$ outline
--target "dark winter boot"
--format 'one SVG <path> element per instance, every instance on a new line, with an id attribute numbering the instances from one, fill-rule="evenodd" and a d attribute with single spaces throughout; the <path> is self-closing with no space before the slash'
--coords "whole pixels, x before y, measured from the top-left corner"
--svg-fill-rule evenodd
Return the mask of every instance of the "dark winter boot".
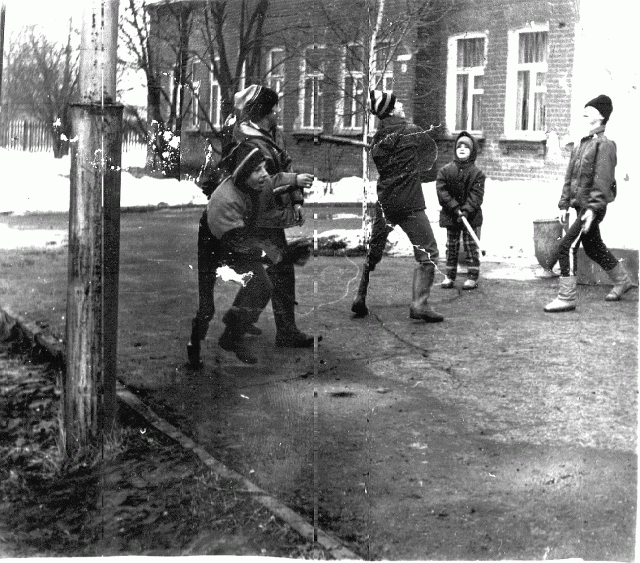
<path id="1" fill-rule="evenodd" d="M 431 287 L 433 284 L 435 272 L 435 265 L 431 263 L 423 263 L 415 267 L 413 281 L 413 299 L 410 308 L 410 318 L 423 320 L 429 323 L 442 322 L 444 319 L 442 315 L 434 311 L 428 303 Z"/>
<path id="2" fill-rule="evenodd" d="M 190 340 L 187 345 L 188 364 L 193 368 L 200 368 L 203 364 L 200 356 L 201 352 L 201 335 L 200 324 L 197 318 L 192 319 L 192 330 Z"/>
<path id="3" fill-rule="evenodd" d="M 292 265 L 291 268 L 275 270 L 270 272 L 270 277 L 273 284 L 272 304 L 276 329 L 276 347 L 304 348 L 314 347 L 314 337 L 299 330 L 296 325 L 295 314 L 295 273 Z M 318 337 L 319 342 L 322 337 Z"/>
<path id="4" fill-rule="evenodd" d="M 314 337 L 303 332 L 298 329 L 295 323 L 295 313 L 293 304 L 287 304 L 282 308 L 274 309 L 274 317 L 277 331 L 275 344 L 279 347 L 298 348 L 309 348 L 314 346 Z M 318 336 L 318 341 L 322 340 L 322 336 Z"/>
<path id="5" fill-rule="evenodd" d="M 545 312 L 562 312 L 571 311 L 576 309 L 577 289 L 577 277 L 575 276 L 559 277 L 559 286 L 558 295 L 555 300 L 548 304 L 544 309 Z"/>
<path id="6" fill-rule="evenodd" d="M 366 305 L 366 297 L 368 288 L 371 269 L 369 265 L 369 260 L 367 259 L 364 265 L 358 291 L 355 299 L 350 310 L 355 314 L 355 317 L 360 318 L 367 316 L 369 311 Z"/>
<path id="7" fill-rule="evenodd" d="M 253 336 L 258 336 L 262 335 L 262 330 L 254 325 L 255 324 L 248 324 L 246 328 L 246 334 Z M 223 316 L 223 319 L 222 319 L 225 324 L 228 322 L 231 309 Z"/>
<path id="8" fill-rule="evenodd" d="M 249 314 L 244 310 L 233 307 L 224 315 L 223 321 L 226 325 L 224 332 L 220 337 L 218 343 L 223 350 L 234 353 L 239 360 L 248 364 L 254 364 L 259 360 L 254 356 L 244 340 L 243 336 L 250 322 L 247 318 Z"/>
<path id="9" fill-rule="evenodd" d="M 608 301 L 619 301 L 624 293 L 635 286 L 628 273 L 619 261 L 616 266 L 611 270 L 607 271 L 607 273 L 611 280 L 614 284 L 610 292 L 606 295 L 605 299 Z"/>
<path id="10" fill-rule="evenodd" d="M 234 353 L 239 360 L 248 364 L 256 364 L 258 360 L 252 353 L 241 335 L 234 331 L 227 328 L 220 337 L 218 343 L 223 350 Z"/>

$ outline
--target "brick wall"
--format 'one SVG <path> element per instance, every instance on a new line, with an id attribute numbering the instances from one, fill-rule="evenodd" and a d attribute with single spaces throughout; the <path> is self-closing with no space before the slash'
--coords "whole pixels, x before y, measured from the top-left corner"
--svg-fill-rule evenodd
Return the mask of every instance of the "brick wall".
<path id="1" fill-rule="evenodd" d="M 568 133 L 570 122 L 571 98 L 571 80 L 573 64 L 574 38 L 576 20 L 572 2 L 565 0 L 552 0 L 548 2 L 525 0 L 483 0 L 483 2 L 464 1 L 454 13 L 449 16 L 431 40 L 435 45 L 419 52 L 420 62 L 429 61 L 437 67 L 419 74 L 416 84 L 417 89 L 430 81 L 437 81 L 443 89 L 433 97 L 433 103 L 417 112 L 417 122 L 422 125 L 443 124 L 436 132 L 440 153 L 436 168 L 451 160 L 453 153 L 454 124 L 446 123 L 445 91 L 447 59 L 447 40 L 452 35 L 477 32 L 486 34 L 487 58 L 484 72 L 483 119 L 483 136 L 478 164 L 491 178 L 500 180 L 523 179 L 550 180 L 562 175 L 566 166 L 566 153 L 560 146 L 560 140 Z M 507 81 L 508 31 L 525 29 L 531 22 L 548 25 L 548 57 L 546 122 L 548 137 L 545 141 L 529 141 L 515 140 L 505 133 L 505 101 L 507 93 Z"/>
<path id="2" fill-rule="evenodd" d="M 482 0 L 459 0 L 456 10 L 434 25 L 426 24 L 403 39 L 394 61 L 393 89 L 404 103 L 408 116 L 424 127 L 436 126 L 434 132 L 439 148 L 438 161 L 426 179 L 433 179 L 438 168 L 451 160 L 453 153 L 454 126 L 446 122 L 447 42 L 451 35 L 478 32 L 487 35 L 487 59 L 484 75 L 483 116 L 483 135 L 478 163 L 492 179 L 551 179 L 564 174 L 567 159 L 558 142 L 568 133 L 571 107 L 571 88 L 576 18 L 572 0 Z M 350 0 L 323 0 L 327 10 L 321 9 L 318 0 L 272 0 L 266 24 L 268 34 L 262 50 L 277 46 L 286 47 L 288 56 L 285 66 L 285 87 L 281 106 L 286 145 L 298 170 L 310 171 L 322 179 L 335 180 L 341 177 L 361 174 L 361 149 L 353 146 L 314 142 L 314 133 L 347 135 L 345 131 L 335 129 L 337 101 L 342 97 L 340 74 L 344 43 L 362 34 L 366 26 L 361 2 Z M 549 137 L 546 141 L 524 142 L 505 137 L 505 97 L 507 93 L 507 47 L 509 30 L 524 29 L 529 23 L 548 24 L 547 127 Z M 300 127 L 301 116 L 299 106 L 302 47 L 313 42 L 326 45 L 323 125 L 322 130 L 305 130 Z M 182 138 L 182 160 L 184 169 L 196 169 L 201 161 L 207 127 L 202 123 L 199 129 L 184 128 Z M 402 0 L 389 0 L 386 14 L 400 13 L 398 4 Z M 190 47 L 198 50 L 198 37 L 194 33 Z M 200 87 L 206 92 L 209 78 L 205 76 Z M 233 46 L 233 21 L 228 45 Z M 358 140 L 362 135 L 355 130 L 351 136 Z"/>

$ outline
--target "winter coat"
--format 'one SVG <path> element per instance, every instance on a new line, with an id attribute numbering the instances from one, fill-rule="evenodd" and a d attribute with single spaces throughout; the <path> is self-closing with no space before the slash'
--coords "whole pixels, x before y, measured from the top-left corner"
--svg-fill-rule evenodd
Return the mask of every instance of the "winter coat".
<path id="1" fill-rule="evenodd" d="M 421 160 L 427 160 L 432 165 L 437 153 L 436 144 L 423 129 L 397 116 L 391 116 L 381 120 L 381 126 L 372 139 L 370 153 L 378 171 L 377 191 L 378 199 L 386 216 L 392 221 L 414 211 L 426 209 L 421 183 L 420 170 L 425 167 Z"/>
<path id="2" fill-rule="evenodd" d="M 229 176 L 212 194 L 206 208 L 207 225 L 212 234 L 219 242 L 219 252 L 221 261 L 233 255 L 239 255 L 254 260 L 276 263 L 281 259 L 280 253 L 270 241 L 260 235 L 256 227 L 257 216 L 259 209 L 261 192 L 257 192 L 247 187 L 239 187 L 234 184 L 233 179 Z M 271 178 L 267 186 L 262 191 L 271 190 L 275 187 Z"/>
<path id="3" fill-rule="evenodd" d="M 461 226 L 458 220 L 458 209 L 466 215 L 471 227 L 478 227 L 483 224 L 482 206 L 484 195 L 485 174 L 475 164 L 477 153 L 477 141 L 467 131 L 463 131 L 456 137 L 456 144 L 460 137 L 465 136 L 472 139 L 473 146 L 468 159 L 462 163 L 455 154 L 454 160 L 440 169 L 437 174 L 436 181 L 436 189 L 439 202 L 441 206 L 439 225 L 444 228 Z"/>
<path id="4" fill-rule="evenodd" d="M 296 175 L 292 172 L 291 159 L 284 149 L 281 149 L 268 133 L 247 122 L 241 122 L 236 127 L 234 133 L 234 140 L 238 143 L 249 143 L 258 147 L 267 159 L 266 166 L 268 174 L 276 176 L 277 185 L 285 185 L 277 178 L 285 178 L 281 174 L 286 172 L 288 178 L 293 178 L 289 184 L 292 189 L 286 193 L 274 195 L 271 190 L 263 190 L 260 195 L 260 203 L 255 225 L 264 228 L 288 228 L 296 225 L 296 217 L 293 206 L 297 204 L 303 205 L 304 199 L 302 189 L 296 187 Z"/>
<path id="5" fill-rule="evenodd" d="M 608 139 L 604 134 L 605 126 L 594 129 L 587 137 L 582 138 L 579 144 L 573 148 L 567 169 L 561 197 L 557 206 L 562 210 L 566 210 L 570 207 L 578 209 L 585 209 L 590 208 L 597 212 L 606 209 L 607 204 L 612 202 L 616 195 L 616 187 L 614 174 L 617 161 L 617 151 L 615 142 Z"/>

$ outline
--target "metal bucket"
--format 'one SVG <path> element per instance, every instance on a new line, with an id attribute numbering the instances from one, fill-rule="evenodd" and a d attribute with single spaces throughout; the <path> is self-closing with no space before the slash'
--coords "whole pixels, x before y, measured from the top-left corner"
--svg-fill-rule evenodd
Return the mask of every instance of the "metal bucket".
<path id="1" fill-rule="evenodd" d="M 544 269 L 551 269 L 557 260 L 557 254 L 559 243 L 563 236 L 563 230 L 562 225 L 557 218 L 552 219 L 542 219 L 533 221 L 534 229 L 534 241 L 535 255 L 538 262 Z"/>

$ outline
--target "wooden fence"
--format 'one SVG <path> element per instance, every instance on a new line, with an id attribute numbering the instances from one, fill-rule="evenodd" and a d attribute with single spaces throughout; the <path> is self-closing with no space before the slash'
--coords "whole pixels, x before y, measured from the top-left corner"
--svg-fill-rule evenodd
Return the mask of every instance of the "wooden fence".
<path id="1" fill-rule="evenodd" d="M 12 120 L 3 127 L 0 127 L 0 147 L 15 150 L 20 150 L 30 152 L 44 152 L 53 151 L 53 143 L 50 126 L 48 124 L 26 120 Z M 145 140 L 138 131 L 125 126 L 125 130 L 123 134 L 123 143 L 122 148 L 123 152 L 142 148 L 146 146 Z"/>

